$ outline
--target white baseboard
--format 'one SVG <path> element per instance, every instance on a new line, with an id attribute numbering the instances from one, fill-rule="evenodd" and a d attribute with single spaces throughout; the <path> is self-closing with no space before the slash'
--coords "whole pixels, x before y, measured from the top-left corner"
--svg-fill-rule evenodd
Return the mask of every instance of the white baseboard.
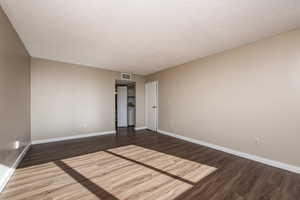
<path id="1" fill-rule="evenodd" d="M 30 144 L 28 144 L 17 158 L 13 165 L 12 165 L 2 177 L 0 177 L 0 192 L 2 192 L 4 188 L 13 174 L 15 170 L 18 166 L 22 160 L 23 158 L 26 154 L 30 147 Z"/>
<path id="2" fill-rule="evenodd" d="M 140 130 L 144 130 L 148 128 L 146 127 L 135 127 L 136 132 L 137 131 Z"/>
<path id="3" fill-rule="evenodd" d="M 114 129 L 113 131 L 109 131 L 96 133 L 91 133 L 78 135 L 72 136 L 63 137 L 53 138 L 38 140 L 34 140 L 33 139 L 32 144 L 39 144 L 55 142 L 68 140 L 84 138 L 98 136 L 106 135 L 111 134 L 117 133 L 116 132 Z"/>
<path id="4" fill-rule="evenodd" d="M 296 173 L 300 174 L 300 167 L 295 166 L 288 164 L 280 162 L 250 154 L 238 151 L 228 148 L 212 144 L 195 139 L 190 138 L 165 131 L 161 130 L 158 130 L 159 133 L 173 137 L 187 141 L 193 143 L 201 145 L 214 149 L 225 152 L 231 154 L 248 159 L 262 163 L 267 165 L 285 170 Z"/>

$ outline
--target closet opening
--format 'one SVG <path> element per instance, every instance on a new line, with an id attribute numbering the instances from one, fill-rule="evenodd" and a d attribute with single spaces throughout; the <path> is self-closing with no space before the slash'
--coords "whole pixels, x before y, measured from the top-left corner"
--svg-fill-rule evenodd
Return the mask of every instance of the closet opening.
<path id="1" fill-rule="evenodd" d="M 126 131 L 129 129 L 134 129 L 136 124 L 136 83 L 131 81 L 121 80 L 116 80 L 115 89 L 115 126 L 117 133 L 124 131 Z"/>

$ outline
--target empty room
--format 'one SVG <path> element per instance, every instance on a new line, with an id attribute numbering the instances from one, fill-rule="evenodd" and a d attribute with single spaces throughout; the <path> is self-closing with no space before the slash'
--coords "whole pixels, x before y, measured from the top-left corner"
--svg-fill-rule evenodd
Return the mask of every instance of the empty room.
<path id="1" fill-rule="evenodd" d="M 0 200 L 258 200 L 300 200 L 300 0 L 120 0 L 0 0 Z"/>

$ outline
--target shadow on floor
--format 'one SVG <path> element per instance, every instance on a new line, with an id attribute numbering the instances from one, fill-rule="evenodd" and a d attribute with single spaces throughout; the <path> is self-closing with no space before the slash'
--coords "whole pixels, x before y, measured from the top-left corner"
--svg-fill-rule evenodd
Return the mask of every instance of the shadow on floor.
<path id="1" fill-rule="evenodd" d="M 118 199 L 108 192 L 82 175 L 71 167 L 64 163 L 63 161 L 58 160 L 53 162 L 62 170 L 70 176 L 80 184 L 96 196 L 100 199 L 118 200 Z"/>

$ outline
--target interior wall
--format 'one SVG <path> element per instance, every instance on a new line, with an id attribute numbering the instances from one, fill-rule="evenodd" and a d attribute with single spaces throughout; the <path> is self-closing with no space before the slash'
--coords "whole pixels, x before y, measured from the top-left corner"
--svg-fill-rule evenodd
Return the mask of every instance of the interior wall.
<path id="1" fill-rule="evenodd" d="M 6 176 L 13 164 L 24 148 L 30 141 L 30 57 L 25 48 L 1 7 L 0 8 L 0 189 L 3 180 Z M 20 148 L 15 148 L 15 142 L 20 142 Z"/>
<path id="2" fill-rule="evenodd" d="M 112 71 L 72 64 L 36 58 L 32 58 L 31 65 L 31 92 L 32 96 L 31 101 L 31 112 L 32 140 L 36 140 L 71 136 L 83 134 L 111 131 L 115 130 L 115 80 L 120 79 L 120 73 Z M 145 114 L 144 109 L 144 87 L 145 77 L 134 75 L 134 81 L 136 81 L 137 97 L 137 127 L 143 127 Z"/>
<path id="3" fill-rule="evenodd" d="M 165 131 L 211 143 L 217 145 L 237 150 L 294 165 L 300 166 L 299 152 L 300 130 L 300 35 L 300 29 L 285 33 L 241 47 L 230 50 L 156 73 L 147 77 L 148 81 L 153 80 L 159 80 L 159 129 Z"/>

